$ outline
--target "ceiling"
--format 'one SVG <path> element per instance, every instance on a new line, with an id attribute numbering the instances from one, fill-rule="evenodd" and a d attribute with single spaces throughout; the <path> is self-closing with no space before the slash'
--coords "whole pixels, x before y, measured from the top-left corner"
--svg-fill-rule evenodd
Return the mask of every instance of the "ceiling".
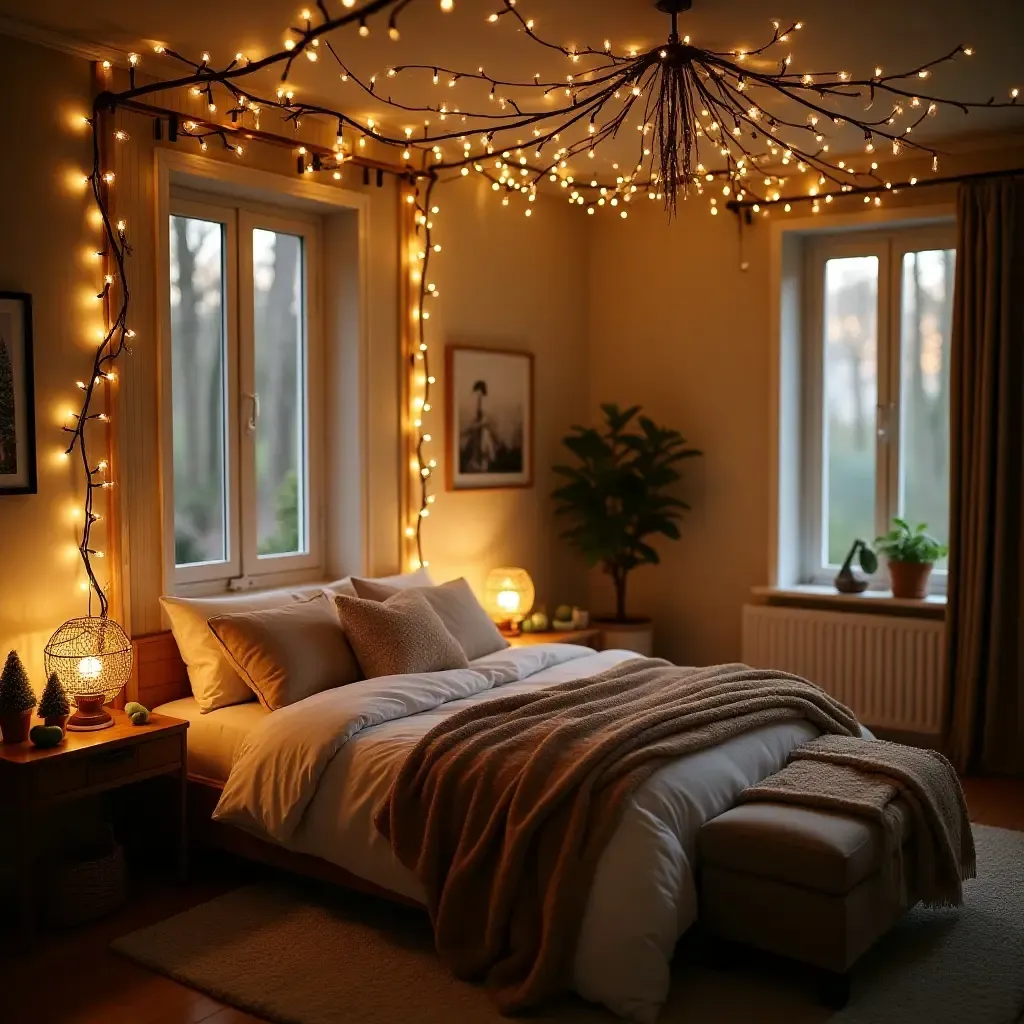
<path id="1" fill-rule="evenodd" d="M 803 19 L 806 25 L 791 44 L 794 71 L 845 69 L 868 76 L 877 64 L 889 71 L 918 65 L 962 44 L 973 46 L 978 53 L 939 70 L 928 85 L 935 94 L 982 101 L 993 95 L 1005 99 L 1011 86 L 1024 86 L 1020 41 L 1024 36 L 1024 3 L 1019 0 L 846 0 L 694 0 L 694 10 L 681 17 L 680 28 L 698 44 L 717 49 L 752 48 L 770 39 L 772 18 L 787 22 Z M 529 78 L 536 73 L 559 81 L 571 69 L 563 55 L 541 48 L 519 32 L 510 16 L 489 25 L 487 15 L 502 8 L 501 0 L 456 0 L 454 12 L 442 15 L 435 0 L 415 0 L 400 18 L 401 40 L 389 41 L 383 19 L 372 20 L 370 37 L 361 39 L 353 27 L 339 31 L 333 39 L 339 53 L 358 75 L 381 73 L 381 82 L 408 103 L 438 103 L 438 96 L 450 104 L 486 109 L 487 88 L 464 82 L 452 89 L 433 86 L 430 75 L 390 81 L 383 72 L 394 63 L 438 64 L 471 71 L 482 65 L 494 77 Z M 34 0 L 29 18 L 35 26 L 118 50 L 140 49 L 145 70 L 169 76 L 174 67 L 151 52 L 155 41 L 192 56 L 208 50 L 214 65 L 228 63 L 238 50 L 254 60 L 282 46 L 289 23 L 297 24 L 300 4 L 285 0 L 247 0 L 240 16 L 240 3 L 212 3 L 208 0 L 106 0 L 101 4 L 85 4 L 78 0 Z M 668 20 L 647 0 L 519 0 L 518 11 L 536 20 L 536 32 L 560 44 L 601 46 L 607 37 L 619 49 L 657 45 L 667 36 Z M 392 132 L 423 119 L 382 110 L 354 84 L 342 82 L 334 62 L 298 60 L 291 80 L 300 98 L 319 100 L 359 117 L 376 116 Z M 968 117 L 948 109 L 927 123 L 928 135 L 935 138 L 1024 127 L 1024 103 L 1016 110 L 974 112 Z M 0 0 L 0 14 L 25 23 L 24 4 Z M 332 15 L 343 11 L 340 0 L 325 0 Z M 263 81 L 264 89 L 276 83 L 276 74 Z"/>

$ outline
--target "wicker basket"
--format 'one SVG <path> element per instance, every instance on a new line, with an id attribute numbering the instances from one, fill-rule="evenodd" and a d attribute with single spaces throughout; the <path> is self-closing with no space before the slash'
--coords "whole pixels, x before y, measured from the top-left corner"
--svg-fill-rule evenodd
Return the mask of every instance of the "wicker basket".
<path id="1" fill-rule="evenodd" d="M 47 895 L 47 916 L 51 923 L 60 927 L 67 927 L 92 921 L 116 911 L 125 903 L 127 896 L 126 867 L 123 848 L 112 836 L 106 851 L 93 850 L 82 859 L 60 861 L 54 865 L 43 888 Z"/>

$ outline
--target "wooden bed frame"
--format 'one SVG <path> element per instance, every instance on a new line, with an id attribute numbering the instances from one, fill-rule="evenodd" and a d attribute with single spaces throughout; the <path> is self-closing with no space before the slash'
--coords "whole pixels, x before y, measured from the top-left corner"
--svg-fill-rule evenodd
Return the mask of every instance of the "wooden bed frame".
<path id="1" fill-rule="evenodd" d="M 282 870 L 422 909 L 421 904 L 362 879 L 329 862 L 315 856 L 293 852 L 241 830 L 212 820 L 212 814 L 223 789 L 223 782 L 196 775 L 190 772 L 188 786 L 189 833 L 193 842 Z M 171 631 L 133 638 L 134 658 L 132 676 L 127 687 L 127 699 L 138 701 L 150 709 L 175 700 L 192 696 L 187 670 Z"/>

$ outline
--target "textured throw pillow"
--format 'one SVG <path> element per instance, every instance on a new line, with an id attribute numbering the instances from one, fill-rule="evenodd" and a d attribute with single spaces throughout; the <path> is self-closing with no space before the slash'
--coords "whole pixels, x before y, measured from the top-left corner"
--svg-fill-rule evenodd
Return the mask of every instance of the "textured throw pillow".
<path id="1" fill-rule="evenodd" d="M 469 661 L 506 649 L 509 645 L 477 599 L 467 581 L 463 577 L 434 587 L 416 589 L 438 614 L 448 630 L 461 645 Z M 362 579 L 355 577 L 351 579 L 358 597 L 383 602 L 400 591 L 379 581 Z"/>
<path id="2" fill-rule="evenodd" d="M 321 593 L 314 598 L 280 608 L 216 616 L 209 620 L 209 627 L 240 675 L 268 710 L 275 711 L 319 692 L 348 684 L 362 678 L 355 656 L 329 600 Z"/>
<path id="3" fill-rule="evenodd" d="M 440 617 L 417 589 L 406 589 L 381 602 L 339 595 L 334 598 L 341 624 L 350 642 L 365 676 L 369 678 L 391 675 L 438 671 L 467 667 L 468 663 L 465 652 L 459 643 L 448 631 Z"/>
<path id="4" fill-rule="evenodd" d="M 306 599 L 294 587 L 225 597 L 192 599 L 163 596 L 160 601 L 169 621 L 180 654 L 186 665 L 194 697 L 203 713 L 252 700 L 253 692 L 227 658 L 221 646 L 209 629 L 208 621 L 213 616 L 278 608 Z"/>
<path id="5" fill-rule="evenodd" d="M 421 568 L 415 572 L 371 579 L 367 582 L 378 583 L 396 590 L 411 588 L 427 588 L 433 586 L 433 582 L 426 568 Z M 331 599 L 337 595 L 358 596 L 354 586 L 355 577 L 349 576 L 321 586 L 322 591 Z"/>

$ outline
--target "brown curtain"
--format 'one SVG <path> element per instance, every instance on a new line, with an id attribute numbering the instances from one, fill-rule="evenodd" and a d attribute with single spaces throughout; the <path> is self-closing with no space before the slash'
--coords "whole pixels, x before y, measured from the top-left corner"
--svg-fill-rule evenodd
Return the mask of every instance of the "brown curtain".
<path id="1" fill-rule="evenodd" d="M 947 661 L 950 684 L 949 750 L 959 771 L 1024 775 L 1024 484 L 1024 178 L 1014 177 L 964 184 L 959 194 L 956 286 L 951 365 L 951 471 L 950 578 L 947 629 Z"/>

